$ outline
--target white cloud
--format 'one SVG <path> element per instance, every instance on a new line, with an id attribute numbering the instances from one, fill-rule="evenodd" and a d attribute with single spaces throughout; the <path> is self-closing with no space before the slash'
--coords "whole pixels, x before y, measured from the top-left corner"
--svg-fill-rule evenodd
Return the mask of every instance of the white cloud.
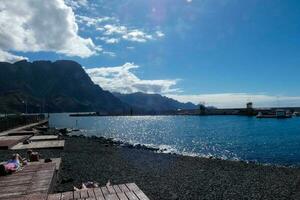
<path id="1" fill-rule="evenodd" d="M 98 24 L 101 23 L 108 21 L 115 20 L 115 18 L 106 16 L 104 17 L 94 17 L 94 18 L 86 16 L 78 15 L 76 15 L 76 21 L 79 23 L 84 24 L 89 27 L 92 26 L 96 26 L 96 28 Z"/>
<path id="2" fill-rule="evenodd" d="M 120 39 L 119 38 L 115 38 L 103 37 L 97 37 L 95 38 L 103 41 L 105 41 L 105 43 L 110 44 L 114 44 L 119 43 Z"/>
<path id="3" fill-rule="evenodd" d="M 104 29 L 104 35 L 122 34 L 126 34 L 128 30 L 127 31 L 127 27 L 123 26 L 108 24 L 103 27 Z"/>
<path id="4" fill-rule="evenodd" d="M 128 32 L 126 33 L 128 34 L 125 34 L 121 37 L 124 39 L 129 41 L 140 42 L 145 42 L 149 40 L 152 40 L 153 38 L 153 36 L 145 33 L 139 30 L 133 30 Z"/>
<path id="5" fill-rule="evenodd" d="M 261 107 L 284 106 L 300 106 L 300 96 L 278 96 L 262 94 L 237 93 L 222 93 L 218 94 L 208 94 L 192 95 L 170 94 L 165 95 L 169 97 L 182 102 L 192 102 L 196 104 L 203 102 L 210 106 L 215 106 L 221 108 L 240 108 L 245 107 L 247 102 L 252 101 L 256 107 Z"/>
<path id="6" fill-rule="evenodd" d="M 119 42 L 119 39 L 117 38 L 108 38 L 108 39 L 104 41 L 109 44 L 114 44 Z"/>
<path id="7" fill-rule="evenodd" d="M 14 55 L 8 52 L 4 51 L 3 52 L 0 48 L 0 61 L 4 61 L 13 63 L 20 60 L 28 60 L 28 58 L 21 56 Z"/>
<path id="8" fill-rule="evenodd" d="M 113 52 L 107 51 L 103 51 L 104 56 L 105 55 L 108 55 L 112 57 L 115 57 L 117 55 Z"/>
<path id="9" fill-rule="evenodd" d="M 86 71 L 94 82 L 94 83 L 98 84 L 103 88 L 107 90 L 115 92 L 128 93 L 138 92 L 151 93 L 166 93 L 175 92 L 179 90 L 177 88 L 173 88 L 176 84 L 178 80 L 143 80 L 137 77 L 131 70 L 134 69 L 139 68 L 139 66 L 132 63 L 125 63 L 124 65 L 115 67 L 105 67 L 91 68 L 85 69 Z"/>
<path id="10" fill-rule="evenodd" d="M 160 31 L 156 31 L 157 38 L 158 37 L 164 37 L 166 35 L 164 33 Z"/>
<path id="11" fill-rule="evenodd" d="M 68 7 L 63 0 L 40 1 L 32 0 L 12 1 L 14 0 L 2 0 L 0 6 L 0 49 L 7 52 L 11 50 L 14 51 L 30 52 L 45 51 L 51 51 L 64 54 L 70 56 L 88 57 L 97 53 L 100 48 L 96 46 L 90 38 L 83 38 L 78 35 L 78 28 L 72 8 Z"/>
<path id="12" fill-rule="evenodd" d="M 146 42 L 152 40 L 158 39 L 164 37 L 165 35 L 162 31 L 158 30 L 152 33 L 148 33 L 140 29 L 134 28 L 129 28 L 123 25 L 120 25 L 118 19 L 114 17 L 107 17 L 109 16 L 101 17 L 90 17 L 81 15 L 77 15 L 76 18 L 77 22 L 84 25 L 88 27 L 94 27 L 95 29 L 96 30 L 101 32 L 101 35 L 95 38 L 105 41 L 106 44 L 114 44 L 118 43 L 122 40 L 125 40 L 135 42 Z M 105 23 L 103 22 L 111 22 L 109 23 L 103 24 Z"/>
<path id="13" fill-rule="evenodd" d="M 73 8 L 71 9 L 77 9 L 81 7 L 88 7 L 88 1 L 86 0 L 65 0 L 65 3 L 69 6 Z"/>
<path id="14" fill-rule="evenodd" d="M 125 26 L 121 25 L 111 24 L 106 24 L 106 25 L 98 27 L 96 27 L 96 30 L 101 31 L 104 36 L 105 34 L 105 37 L 98 37 L 100 38 L 104 38 L 106 39 L 103 41 L 107 41 L 113 38 L 109 38 L 109 37 L 113 37 L 114 44 L 115 43 L 116 43 L 122 40 L 121 39 L 134 42 L 145 42 L 163 37 L 164 37 L 164 33 L 160 31 L 156 31 L 155 34 L 150 34 L 138 29 L 130 29 Z M 113 42 L 109 43 L 112 44 Z M 117 42 L 116 41 L 118 38 Z"/>

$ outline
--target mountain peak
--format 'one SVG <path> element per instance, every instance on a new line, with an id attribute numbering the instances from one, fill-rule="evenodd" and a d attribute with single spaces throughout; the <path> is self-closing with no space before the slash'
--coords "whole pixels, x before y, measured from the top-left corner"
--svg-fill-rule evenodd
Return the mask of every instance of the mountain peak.
<path id="1" fill-rule="evenodd" d="M 0 105 L 0 111 L 23 112 L 22 100 L 27 99 L 30 111 L 35 112 L 39 110 L 36 105 L 47 104 L 46 111 L 55 112 L 66 112 L 89 111 L 101 111 L 99 112 L 122 114 L 130 108 L 109 92 L 102 90 L 99 86 L 94 84 L 79 63 L 69 60 L 60 60 L 53 62 L 40 60 L 35 62 L 20 61 L 13 64 L 7 65 L 7 63 L 0 63 L 0 100 L 5 103 Z"/>

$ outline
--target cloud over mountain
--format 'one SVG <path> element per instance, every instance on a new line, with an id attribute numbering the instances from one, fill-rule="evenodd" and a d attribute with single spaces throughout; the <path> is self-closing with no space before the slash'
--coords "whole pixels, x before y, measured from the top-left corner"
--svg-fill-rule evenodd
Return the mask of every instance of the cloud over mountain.
<path id="1" fill-rule="evenodd" d="M 85 69 L 88 74 L 95 83 L 101 85 L 101 87 L 105 89 L 113 92 L 130 93 L 136 92 L 153 93 L 168 93 L 178 91 L 179 89 L 174 87 L 179 80 L 145 80 L 141 79 L 134 74 L 131 70 L 138 68 L 140 67 L 132 63 L 126 63 L 122 66 L 110 67 L 102 67 Z"/>

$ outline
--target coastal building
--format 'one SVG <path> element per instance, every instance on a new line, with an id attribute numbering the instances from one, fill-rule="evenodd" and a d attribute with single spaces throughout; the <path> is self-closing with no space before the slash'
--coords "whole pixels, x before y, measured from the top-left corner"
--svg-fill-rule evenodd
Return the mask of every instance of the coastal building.
<path id="1" fill-rule="evenodd" d="M 248 102 L 246 105 L 246 115 L 251 116 L 255 115 L 254 114 L 253 103 L 252 102 Z"/>
<path id="2" fill-rule="evenodd" d="M 252 102 L 248 102 L 246 105 L 246 108 L 249 109 L 253 109 L 253 103 Z"/>

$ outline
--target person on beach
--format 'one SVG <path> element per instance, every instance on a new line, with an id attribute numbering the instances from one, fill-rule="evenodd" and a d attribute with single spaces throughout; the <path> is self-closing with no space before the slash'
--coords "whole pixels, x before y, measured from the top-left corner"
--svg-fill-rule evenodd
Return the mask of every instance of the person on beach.
<path id="1" fill-rule="evenodd" d="M 24 165 L 26 165 L 26 162 L 22 160 L 24 159 L 18 154 L 13 154 L 12 158 L 3 164 L 0 165 L 0 175 L 5 175 L 10 174 L 19 170 Z"/>

